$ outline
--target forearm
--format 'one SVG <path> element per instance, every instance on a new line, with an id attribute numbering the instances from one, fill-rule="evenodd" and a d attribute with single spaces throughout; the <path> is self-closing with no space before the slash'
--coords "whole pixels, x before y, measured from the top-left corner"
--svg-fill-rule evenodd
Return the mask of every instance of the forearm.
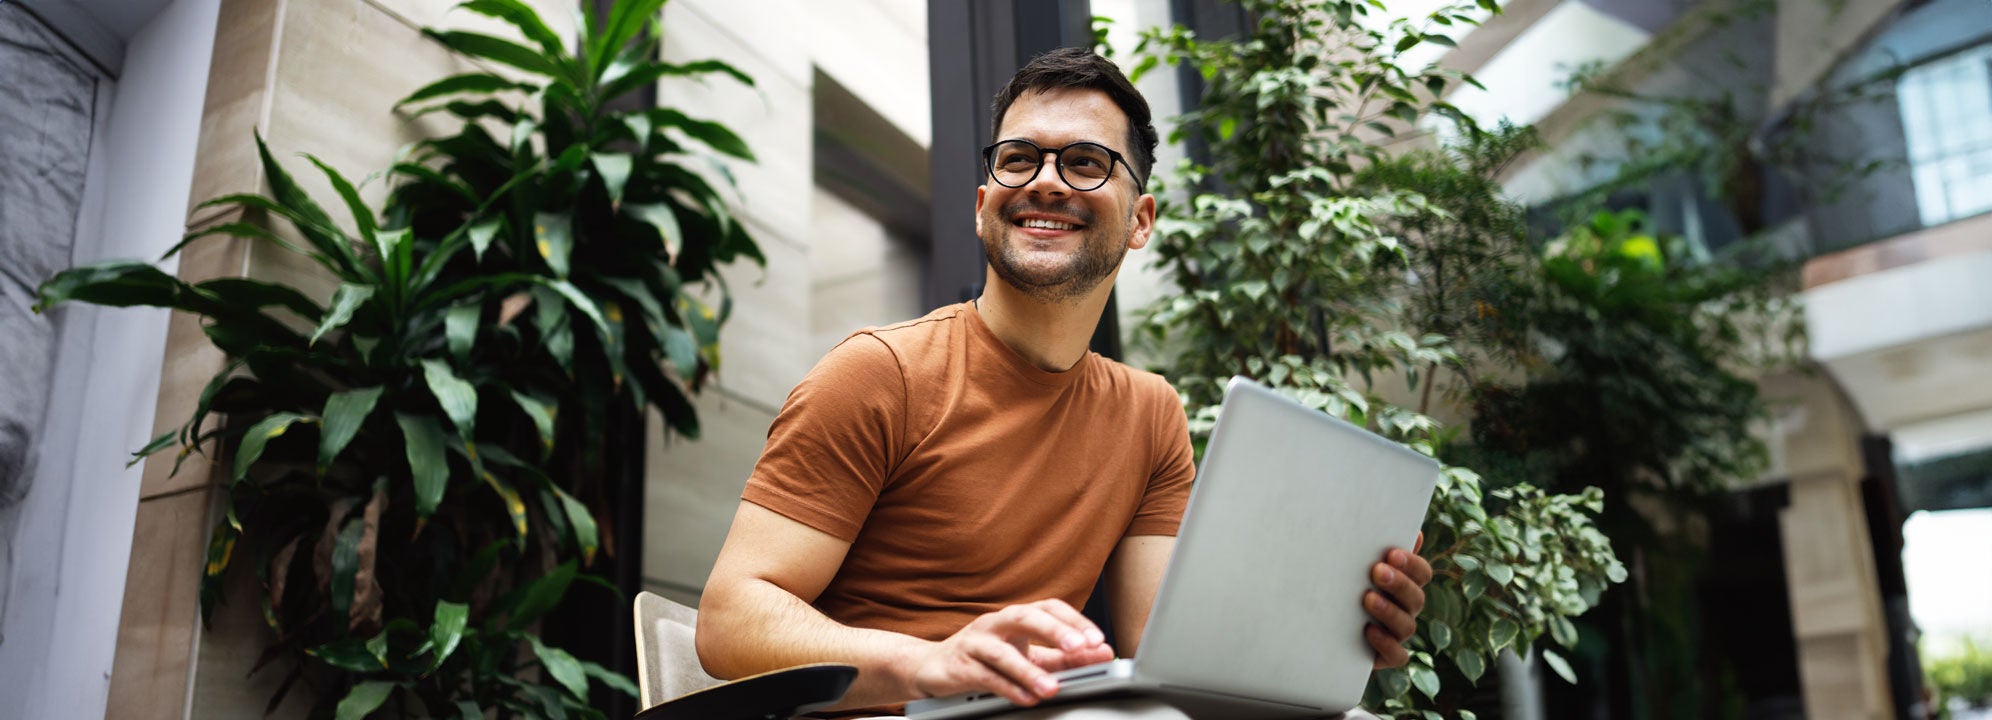
<path id="1" fill-rule="evenodd" d="M 909 659 L 930 642 L 899 633 L 850 627 L 834 621 L 788 591 L 766 580 L 740 579 L 722 588 L 709 588 L 702 601 L 696 636 L 697 653 L 707 673 L 723 679 L 734 679 L 802 664 L 833 662 L 856 666 L 860 672 L 838 708 L 875 706 L 903 702 L 918 696 L 910 681 Z"/>

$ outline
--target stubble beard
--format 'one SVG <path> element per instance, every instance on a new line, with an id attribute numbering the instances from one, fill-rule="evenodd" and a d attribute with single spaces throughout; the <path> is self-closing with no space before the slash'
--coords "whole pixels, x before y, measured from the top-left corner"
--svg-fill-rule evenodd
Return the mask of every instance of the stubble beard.
<path id="1" fill-rule="evenodd" d="M 1073 302 L 1089 294 L 1116 271 L 1127 251 L 1126 238 L 1112 238 L 1117 228 L 1095 224 L 1096 214 L 1076 206 L 1044 206 L 1020 199 L 997 210 L 994 218 L 985 218 L 981 240 L 990 264 L 998 277 L 1020 293 L 1046 304 Z M 1045 267 L 1026 258 L 1026 252 L 1020 246 L 1030 241 L 1011 220 L 1016 214 L 1036 209 L 1078 218 L 1084 225 L 1080 245 L 1055 266 Z"/>

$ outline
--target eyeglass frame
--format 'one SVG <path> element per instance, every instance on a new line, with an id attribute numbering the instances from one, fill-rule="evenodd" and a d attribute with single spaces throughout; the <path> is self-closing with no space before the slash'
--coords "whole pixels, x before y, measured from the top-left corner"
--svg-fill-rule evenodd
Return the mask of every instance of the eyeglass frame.
<path id="1" fill-rule="evenodd" d="M 1000 186 L 1015 189 L 1027 186 L 1042 173 L 1044 154 L 1056 153 L 1058 157 L 1056 173 L 1060 181 L 1076 192 L 1092 192 L 1105 187 L 1112 179 L 1112 166 L 1114 162 L 1126 167 L 1129 176 L 1137 185 L 1137 198 L 1145 193 L 1145 184 L 1123 154 L 1102 143 L 1090 141 L 1076 141 L 1054 149 L 1046 149 L 1029 140 L 1021 138 L 1010 138 L 991 143 L 983 148 L 980 154 L 986 175 Z M 1090 145 L 1106 151 L 1110 159 L 1108 175 L 1097 186 L 1082 190 L 1065 176 L 1063 160 L 1066 150 L 1078 145 Z M 1039 159 L 1031 176 L 1017 185 L 1009 185 L 996 176 L 992 160 L 993 150 L 1002 144 L 1020 142 L 1037 149 Z"/>

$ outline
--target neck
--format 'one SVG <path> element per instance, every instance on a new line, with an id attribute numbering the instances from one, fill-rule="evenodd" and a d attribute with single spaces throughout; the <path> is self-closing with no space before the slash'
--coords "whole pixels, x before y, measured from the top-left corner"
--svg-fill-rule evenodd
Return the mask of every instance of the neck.
<path id="1" fill-rule="evenodd" d="M 1096 288 L 1085 295 L 1069 301 L 1045 303 L 1018 291 L 990 270 L 986 274 L 984 291 L 977 301 L 978 313 L 993 333 L 1011 349 L 1041 369 L 1051 372 L 1064 372 L 1078 363 L 1085 355 L 1113 288 L 1114 276 L 1105 277 Z"/>

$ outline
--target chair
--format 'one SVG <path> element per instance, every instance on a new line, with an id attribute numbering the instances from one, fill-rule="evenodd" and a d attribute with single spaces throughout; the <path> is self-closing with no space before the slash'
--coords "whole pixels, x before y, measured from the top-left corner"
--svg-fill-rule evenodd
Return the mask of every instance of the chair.
<path id="1" fill-rule="evenodd" d="M 776 720 L 827 707 L 842 698 L 858 672 L 852 665 L 824 664 L 797 666 L 727 682 L 706 675 L 697 657 L 694 641 L 696 610 L 647 591 L 639 593 L 634 602 L 640 701 L 646 709 L 637 715 L 637 720 Z"/>

